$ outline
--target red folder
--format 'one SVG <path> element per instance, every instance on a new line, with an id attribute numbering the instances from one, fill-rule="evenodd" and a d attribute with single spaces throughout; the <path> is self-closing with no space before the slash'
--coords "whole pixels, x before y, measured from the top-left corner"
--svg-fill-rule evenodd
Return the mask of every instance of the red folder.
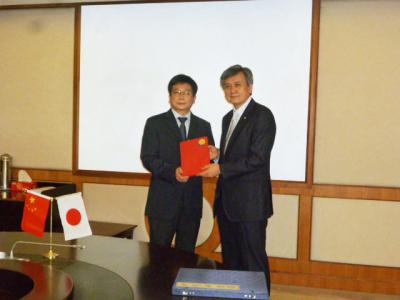
<path id="1" fill-rule="evenodd" d="M 180 142 L 181 165 L 183 172 L 183 176 L 192 176 L 196 175 L 202 171 L 202 168 L 210 163 L 210 158 L 208 146 L 208 139 L 206 136 L 198 138 L 184 141 Z"/>

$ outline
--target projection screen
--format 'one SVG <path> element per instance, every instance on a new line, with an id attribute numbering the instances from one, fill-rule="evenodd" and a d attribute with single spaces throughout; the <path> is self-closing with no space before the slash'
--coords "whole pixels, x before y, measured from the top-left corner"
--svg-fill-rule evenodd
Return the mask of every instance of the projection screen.
<path id="1" fill-rule="evenodd" d="M 305 181 L 307 140 L 312 14 L 312 0 L 264 0 L 260 1 L 227 1 L 83 5 L 81 12 L 78 155 L 78 170 L 129 172 L 142 173 L 146 172 L 140 161 L 141 138 L 146 118 L 169 109 L 167 86 L 169 80 L 176 74 L 184 73 L 195 79 L 199 86 L 196 102 L 192 108 L 193 113 L 211 122 L 215 141 L 219 145 L 222 116 L 232 108 L 225 100 L 219 84 L 219 76 L 229 65 L 240 64 L 250 68 L 254 75 L 253 98 L 271 109 L 275 116 L 277 125 L 277 133 L 272 155 L 271 168 L 272 180 Z"/>

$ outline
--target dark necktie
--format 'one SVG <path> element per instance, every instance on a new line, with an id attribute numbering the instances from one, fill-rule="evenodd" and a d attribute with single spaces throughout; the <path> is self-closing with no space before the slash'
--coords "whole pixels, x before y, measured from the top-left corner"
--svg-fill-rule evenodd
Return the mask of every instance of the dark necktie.
<path id="1" fill-rule="evenodd" d="M 178 118 L 180 122 L 180 127 L 179 127 L 182 139 L 182 140 L 186 140 L 186 128 L 185 123 L 187 119 L 186 117 L 178 117 Z"/>

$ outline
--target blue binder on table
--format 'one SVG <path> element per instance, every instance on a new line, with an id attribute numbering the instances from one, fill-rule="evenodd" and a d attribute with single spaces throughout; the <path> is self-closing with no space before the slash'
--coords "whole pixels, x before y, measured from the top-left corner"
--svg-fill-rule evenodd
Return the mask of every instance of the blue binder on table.
<path id="1" fill-rule="evenodd" d="M 180 268 L 172 288 L 172 294 L 176 295 L 196 297 L 219 297 L 226 298 L 249 299 L 269 299 L 264 272 L 220 270 L 204 269 Z"/>

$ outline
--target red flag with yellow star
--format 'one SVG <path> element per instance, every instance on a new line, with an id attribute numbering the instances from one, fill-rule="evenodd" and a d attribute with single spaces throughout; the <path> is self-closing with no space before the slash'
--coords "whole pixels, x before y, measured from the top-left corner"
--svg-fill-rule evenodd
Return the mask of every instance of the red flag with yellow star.
<path id="1" fill-rule="evenodd" d="M 23 231 L 31 233 L 41 238 L 44 234 L 45 224 L 47 216 L 51 198 L 47 196 L 33 192 L 34 191 L 27 191 L 25 198 L 25 202 L 21 227 Z"/>

